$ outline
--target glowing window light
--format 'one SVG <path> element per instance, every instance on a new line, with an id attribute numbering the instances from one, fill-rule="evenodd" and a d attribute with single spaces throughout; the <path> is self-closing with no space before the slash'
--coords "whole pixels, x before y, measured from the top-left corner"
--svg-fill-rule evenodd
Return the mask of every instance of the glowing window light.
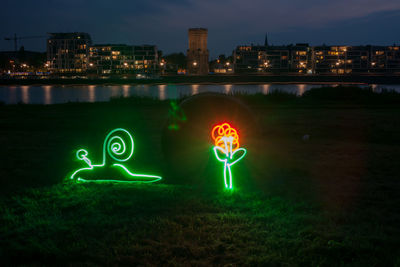
<path id="1" fill-rule="evenodd" d="M 106 137 L 103 146 L 103 160 L 101 164 L 94 165 L 88 157 L 88 152 L 84 149 L 79 149 L 76 153 L 77 159 L 85 162 L 90 167 L 81 168 L 72 173 L 70 178 L 80 182 L 111 182 L 134 183 L 150 183 L 158 181 L 163 178 L 160 176 L 144 174 L 136 174 L 131 172 L 126 166 L 120 163 L 127 161 L 132 157 L 134 149 L 134 142 L 130 133 L 126 129 L 118 128 L 111 131 Z M 120 179 L 95 179 L 97 180 L 83 178 L 84 174 L 101 168 L 112 168 L 121 172 L 126 178 L 126 180 Z"/>
<path id="2" fill-rule="evenodd" d="M 218 161 L 223 162 L 224 164 L 224 178 L 225 188 L 229 189 L 233 189 L 232 176 L 231 166 L 239 161 L 246 155 L 247 151 L 245 148 L 240 148 L 239 137 L 237 130 L 231 127 L 229 123 L 223 123 L 212 128 L 211 135 L 215 145 L 213 148 L 214 153 Z"/>

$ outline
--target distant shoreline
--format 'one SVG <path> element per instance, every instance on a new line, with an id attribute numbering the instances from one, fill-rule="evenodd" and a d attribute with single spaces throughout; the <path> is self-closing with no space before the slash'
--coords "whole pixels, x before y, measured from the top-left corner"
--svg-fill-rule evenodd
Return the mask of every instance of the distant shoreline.
<path id="1" fill-rule="evenodd" d="M 219 75 L 197 76 L 171 75 L 169 76 L 164 76 L 154 79 L 140 79 L 116 77 L 111 77 L 106 79 L 96 78 L 66 78 L 62 79 L 58 78 L 40 79 L 0 79 L 0 85 L 101 85 L 125 85 L 146 84 L 151 85 L 174 84 L 180 84 L 184 85 L 191 84 L 264 84 L 268 83 L 277 84 L 296 84 L 300 83 L 309 84 L 358 84 L 362 85 L 375 84 L 400 84 L 400 75 L 315 75 L 239 75 Z"/>

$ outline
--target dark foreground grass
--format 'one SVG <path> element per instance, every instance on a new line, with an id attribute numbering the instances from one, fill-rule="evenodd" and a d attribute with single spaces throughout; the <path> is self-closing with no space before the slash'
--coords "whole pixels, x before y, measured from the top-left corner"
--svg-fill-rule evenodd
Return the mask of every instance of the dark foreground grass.
<path id="1" fill-rule="evenodd" d="M 51 264 L 59 263 L 119 264 L 160 265 L 164 264 L 177 265 L 187 264 L 206 265 L 216 264 L 261 265 L 269 264 L 284 265 L 300 264 L 309 265 L 337 265 L 346 264 L 369 265 L 392 265 L 395 260 L 398 242 L 386 226 L 366 218 L 357 218 L 360 214 L 348 214 L 344 216 L 340 212 L 324 211 L 319 205 L 262 194 L 237 192 L 230 194 L 213 192 L 201 193 L 194 188 L 171 185 L 130 186 L 108 185 L 58 185 L 48 188 L 27 190 L 23 196 L 16 196 L 2 203 L 2 259 L 18 263 Z"/>
<path id="2" fill-rule="evenodd" d="M 259 119 L 261 134 L 248 142 L 249 154 L 233 174 L 252 182 L 229 193 L 207 185 L 175 185 L 170 174 L 165 174 L 163 183 L 144 185 L 97 184 L 76 184 L 65 182 L 64 177 L 81 164 L 73 160 L 76 149 L 82 146 L 88 148 L 94 162 L 101 159 L 101 147 L 105 133 L 111 128 L 122 127 L 132 130 L 136 143 L 133 165 L 139 171 L 149 170 L 164 174 L 163 158 L 159 141 L 168 110 L 168 102 L 114 100 L 110 103 L 57 105 L 51 106 L 2 106 L 0 111 L 2 152 L 1 156 L 0 243 L 0 256 L 2 265 L 24 264 L 44 265 L 240 265 L 255 266 L 260 265 L 395 266 L 400 264 L 400 193 L 399 167 L 397 163 L 400 153 L 400 110 L 396 105 L 376 106 L 353 104 L 347 99 L 345 103 L 330 103 L 326 106 L 292 103 L 264 104 L 251 98 L 245 99 Z M 223 179 L 218 172 L 214 179 Z"/>

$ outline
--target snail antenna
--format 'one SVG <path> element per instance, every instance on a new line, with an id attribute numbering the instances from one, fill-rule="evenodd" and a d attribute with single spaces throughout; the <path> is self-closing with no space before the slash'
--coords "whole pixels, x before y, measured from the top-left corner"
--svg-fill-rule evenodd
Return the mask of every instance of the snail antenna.
<path id="1" fill-rule="evenodd" d="M 76 152 L 76 156 L 78 160 L 82 160 L 86 163 L 87 163 L 89 167 L 93 167 L 92 166 L 90 159 L 87 157 L 88 153 L 85 149 L 81 149 Z"/>

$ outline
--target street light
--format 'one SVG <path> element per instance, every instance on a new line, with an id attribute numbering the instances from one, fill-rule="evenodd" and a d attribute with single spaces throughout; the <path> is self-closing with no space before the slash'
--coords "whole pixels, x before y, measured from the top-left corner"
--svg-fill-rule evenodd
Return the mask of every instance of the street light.
<path id="1" fill-rule="evenodd" d="M 195 60 L 193 63 L 194 64 L 192 65 L 196 67 L 197 66 L 197 62 Z"/>

